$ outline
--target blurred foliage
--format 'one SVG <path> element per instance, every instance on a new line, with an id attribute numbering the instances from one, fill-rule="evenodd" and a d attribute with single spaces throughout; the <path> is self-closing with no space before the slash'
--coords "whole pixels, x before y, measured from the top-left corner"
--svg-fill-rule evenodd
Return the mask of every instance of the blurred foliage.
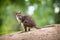
<path id="1" fill-rule="evenodd" d="M 32 16 L 34 19 L 36 23 L 36 25 L 40 27 L 40 26 L 49 25 L 49 24 L 55 24 L 55 23 L 60 24 L 60 18 L 59 17 L 60 17 L 60 12 L 57 13 L 54 12 L 55 7 L 58 6 L 60 8 L 60 5 L 59 4 L 60 4 L 60 0 L 0 0 L 0 35 L 2 35 L 2 34 L 8 34 L 13 32 L 16 32 L 16 31 L 23 31 L 23 27 L 22 26 L 18 24 L 17 20 L 16 21 L 15 12 L 18 12 L 19 11 L 22 12 L 23 14 L 26 14 Z M 30 13 L 29 13 L 29 7 L 30 7 Z M 31 10 L 33 10 L 33 12 Z M 31 14 L 31 15 L 30 14 Z"/>
<path id="2" fill-rule="evenodd" d="M 60 11 L 59 13 L 55 15 L 55 23 L 60 24 Z"/>

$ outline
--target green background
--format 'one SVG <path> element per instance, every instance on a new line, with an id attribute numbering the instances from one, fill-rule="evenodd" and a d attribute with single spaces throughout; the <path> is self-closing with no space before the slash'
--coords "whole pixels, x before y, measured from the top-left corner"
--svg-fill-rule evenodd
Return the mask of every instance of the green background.
<path id="1" fill-rule="evenodd" d="M 19 12 L 19 11 L 22 12 L 24 14 L 32 16 L 36 23 L 37 26 L 42 27 L 46 25 L 50 25 L 50 24 L 60 24 L 60 5 L 59 5 L 60 4 L 60 0 L 0 0 L 0 35 L 3 35 L 3 34 L 8 34 L 13 32 L 23 31 L 23 28 L 21 27 L 21 25 L 18 24 L 17 20 L 16 21 L 15 12 Z M 57 10 L 55 11 L 55 10 Z M 32 10 L 32 11 L 31 11 Z M 57 11 L 57 12 L 56 12 Z"/>

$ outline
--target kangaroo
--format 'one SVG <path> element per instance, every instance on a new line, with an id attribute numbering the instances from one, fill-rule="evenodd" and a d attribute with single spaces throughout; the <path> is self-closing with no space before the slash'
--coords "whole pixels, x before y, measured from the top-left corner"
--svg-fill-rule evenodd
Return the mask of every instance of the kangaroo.
<path id="1" fill-rule="evenodd" d="M 29 29 L 33 27 L 39 29 L 38 26 L 37 28 L 34 20 L 31 16 L 26 15 L 22 15 L 20 11 L 20 13 L 16 13 L 16 17 L 18 21 L 19 25 L 20 24 L 22 23 L 24 27 L 25 31 L 26 32 L 31 30 Z M 28 31 L 27 29 L 28 27 Z"/>

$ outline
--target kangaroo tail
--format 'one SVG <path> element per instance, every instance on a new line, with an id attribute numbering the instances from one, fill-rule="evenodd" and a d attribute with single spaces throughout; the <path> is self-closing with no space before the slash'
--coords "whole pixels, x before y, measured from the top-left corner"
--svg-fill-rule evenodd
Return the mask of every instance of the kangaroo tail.
<path id="1" fill-rule="evenodd" d="M 34 28 L 39 29 L 41 28 L 38 28 L 36 25 Z"/>

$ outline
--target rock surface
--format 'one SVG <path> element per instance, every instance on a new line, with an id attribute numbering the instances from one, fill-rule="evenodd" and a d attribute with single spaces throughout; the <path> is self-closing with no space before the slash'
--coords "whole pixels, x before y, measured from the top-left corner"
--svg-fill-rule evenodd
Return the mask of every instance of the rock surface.
<path id="1" fill-rule="evenodd" d="M 47 25 L 47 28 L 43 28 L 34 30 L 27 32 L 22 33 L 18 32 L 11 34 L 4 35 L 0 37 L 0 40 L 60 40 L 60 24 L 54 24 L 56 25 L 51 25 L 48 27 Z"/>

